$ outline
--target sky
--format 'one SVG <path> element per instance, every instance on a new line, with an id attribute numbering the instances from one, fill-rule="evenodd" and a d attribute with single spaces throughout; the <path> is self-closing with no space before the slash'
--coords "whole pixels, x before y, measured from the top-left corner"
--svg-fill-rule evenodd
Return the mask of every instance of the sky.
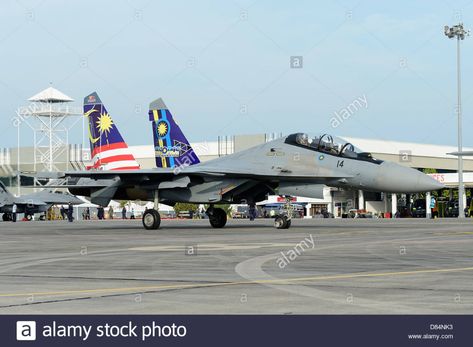
<path id="1" fill-rule="evenodd" d="M 455 145 L 457 140 L 456 105 L 456 43 L 443 34 L 444 25 L 454 25 L 463 20 L 466 28 L 473 28 L 473 1 L 315 1 L 249 0 L 151 1 L 117 0 L 111 1 L 67 0 L 1 0 L 0 5 L 0 125 L 2 131 L 0 147 L 15 147 L 17 140 L 14 118 L 17 107 L 28 104 L 28 98 L 51 85 L 75 99 L 75 105 L 81 107 L 84 95 L 97 91 L 126 141 L 131 145 L 152 144 L 152 133 L 147 114 L 149 102 L 161 96 L 190 141 L 214 141 L 220 136 L 241 134 L 309 132 L 315 134 L 329 133 L 340 136 L 449 145 Z M 464 146 L 473 146 L 473 38 L 462 41 L 462 78 Z M 70 143 L 80 143 L 84 137 L 80 125 L 70 130 Z M 21 127 L 22 146 L 32 145 L 31 129 Z"/>

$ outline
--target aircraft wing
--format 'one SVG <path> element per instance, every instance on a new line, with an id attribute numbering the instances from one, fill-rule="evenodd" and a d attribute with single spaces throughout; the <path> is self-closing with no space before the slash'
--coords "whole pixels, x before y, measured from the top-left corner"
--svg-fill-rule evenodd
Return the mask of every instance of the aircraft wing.
<path id="1" fill-rule="evenodd" d="M 43 201 L 32 197 L 30 198 L 26 196 L 24 197 L 20 197 L 16 198 L 15 196 L 14 200 L 8 205 L 12 205 L 15 204 L 19 206 L 27 205 L 28 206 L 43 206 L 47 205 L 47 203 Z"/>
<path id="2" fill-rule="evenodd" d="M 105 206 L 120 192 L 129 188 L 138 187 L 144 191 L 163 190 L 160 195 L 164 200 L 173 201 L 178 201 L 183 198 L 183 194 L 189 194 L 194 201 L 206 202 L 219 201 L 227 196 L 243 195 L 248 191 L 260 190 L 262 195 L 278 186 L 280 186 L 279 194 L 294 195 L 298 194 L 309 197 L 318 198 L 322 197 L 323 191 L 323 185 L 343 181 L 350 177 L 345 174 L 341 175 L 333 170 L 322 170 L 316 174 L 309 172 L 303 173 L 277 167 L 266 169 L 227 167 L 222 168 L 208 165 L 194 165 L 187 167 L 174 169 L 166 168 L 143 170 L 120 170 L 75 171 L 62 173 L 59 178 L 67 178 L 68 183 L 65 187 L 75 194 L 89 195 L 85 193 L 81 193 L 81 189 L 89 189 L 91 201 L 96 204 Z M 123 199 L 127 199 L 129 195 L 121 195 Z M 186 193 L 179 189 L 186 188 Z"/>
<path id="3" fill-rule="evenodd" d="M 173 180 L 181 176 L 201 176 L 218 177 L 239 178 L 260 179 L 297 180 L 312 181 L 317 182 L 323 180 L 329 180 L 347 178 L 353 177 L 352 176 L 329 169 L 322 170 L 317 173 L 297 173 L 293 172 L 289 169 L 279 167 L 263 170 L 253 170 L 242 168 L 235 168 L 229 167 L 221 168 L 201 165 L 196 165 L 178 169 L 159 169 L 137 170 L 119 170 L 115 171 L 111 170 L 105 171 L 75 171 L 60 173 L 56 178 L 88 178 L 97 181 L 88 183 L 89 186 L 94 186 L 99 187 L 108 183 L 106 182 L 102 183 L 96 180 L 107 180 L 115 178 L 119 178 L 121 182 L 137 183 L 141 183 L 145 181 L 155 181 L 159 182 Z M 69 185 L 65 184 L 60 187 L 66 187 Z M 40 174 L 38 177 L 44 178 Z M 75 183 L 70 186 L 76 186 Z"/>
<path id="4" fill-rule="evenodd" d="M 31 194 L 20 197 L 24 200 L 33 202 L 36 205 L 58 205 L 63 204 L 63 205 L 71 203 L 74 205 L 82 204 L 83 201 L 71 194 L 67 193 L 47 191 L 45 190 Z"/>

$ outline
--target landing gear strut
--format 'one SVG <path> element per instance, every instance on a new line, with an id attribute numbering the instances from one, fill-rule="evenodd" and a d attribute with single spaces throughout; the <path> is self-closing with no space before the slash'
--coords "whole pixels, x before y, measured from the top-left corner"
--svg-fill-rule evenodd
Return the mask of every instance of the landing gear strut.
<path id="1" fill-rule="evenodd" d="M 291 197 L 289 196 L 284 196 L 285 202 L 283 209 L 283 212 L 275 217 L 274 223 L 274 227 L 278 229 L 289 229 L 291 225 L 291 222 L 294 209 L 291 203 Z"/>
<path id="2" fill-rule="evenodd" d="M 208 210 L 207 208 L 206 214 L 209 216 L 209 220 L 212 227 L 217 228 L 223 228 L 225 225 L 227 221 L 227 216 L 224 210 L 220 208 L 215 208 L 211 206 Z"/>

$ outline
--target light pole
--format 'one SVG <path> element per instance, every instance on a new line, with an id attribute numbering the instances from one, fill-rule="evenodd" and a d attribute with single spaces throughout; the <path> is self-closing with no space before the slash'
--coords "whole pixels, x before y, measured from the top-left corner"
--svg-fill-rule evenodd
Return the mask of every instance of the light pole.
<path id="1" fill-rule="evenodd" d="M 464 218 L 464 199 L 463 201 L 464 194 L 463 171 L 462 141 L 462 119 L 461 96 L 461 81 L 460 58 L 460 41 L 469 35 L 469 30 L 465 30 L 462 22 L 457 25 L 452 26 L 454 27 L 445 26 L 444 31 L 445 35 L 449 38 L 457 38 L 457 91 L 458 95 L 457 106 L 458 128 L 458 175 L 459 179 L 458 200 L 458 205 L 459 213 L 458 218 Z"/>

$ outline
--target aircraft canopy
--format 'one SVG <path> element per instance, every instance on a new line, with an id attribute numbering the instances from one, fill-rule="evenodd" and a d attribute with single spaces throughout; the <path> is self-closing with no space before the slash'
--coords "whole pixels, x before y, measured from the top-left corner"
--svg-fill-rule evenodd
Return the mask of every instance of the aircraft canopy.
<path id="1" fill-rule="evenodd" d="M 316 151 L 328 153 L 333 155 L 355 159 L 378 162 L 383 162 L 373 158 L 371 153 L 363 152 L 350 143 L 329 134 L 324 134 L 320 136 L 315 136 L 304 133 L 297 133 L 288 136 L 286 139 L 286 143 L 291 143 L 302 147 L 307 147 Z"/>

